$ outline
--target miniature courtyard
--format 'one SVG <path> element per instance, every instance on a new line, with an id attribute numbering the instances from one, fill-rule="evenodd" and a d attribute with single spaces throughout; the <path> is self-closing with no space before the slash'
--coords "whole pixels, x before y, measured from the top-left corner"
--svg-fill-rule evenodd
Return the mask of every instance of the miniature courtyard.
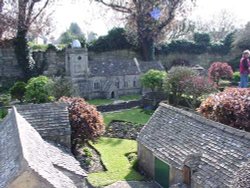
<path id="1" fill-rule="evenodd" d="M 188 0 L 172 2 L 160 0 L 152 1 L 108 1 L 104 0 L 60 2 L 50 0 L 4 1 L 0 4 L 0 149 L 0 188 L 161 188 L 250 188 L 250 63 L 249 18 L 242 22 L 225 10 L 213 16 L 200 18 L 206 12 L 196 14 L 202 0 L 196 2 Z M 105 25 L 107 34 L 99 34 Z M 58 18 L 69 25 L 63 27 Z M 67 18 L 74 18 L 69 23 Z M 232 3 L 227 2 L 225 7 Z"/>

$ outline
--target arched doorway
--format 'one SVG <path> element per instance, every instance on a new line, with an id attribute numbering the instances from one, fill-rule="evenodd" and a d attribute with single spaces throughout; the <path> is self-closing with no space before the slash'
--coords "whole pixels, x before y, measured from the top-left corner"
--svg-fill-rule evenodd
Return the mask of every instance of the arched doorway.
<path id="1" fill-rule="evenodd" d="M 113 90 L 111 93 L 111 99 L 114 99 L 115 97 L 115 92 Z"/>

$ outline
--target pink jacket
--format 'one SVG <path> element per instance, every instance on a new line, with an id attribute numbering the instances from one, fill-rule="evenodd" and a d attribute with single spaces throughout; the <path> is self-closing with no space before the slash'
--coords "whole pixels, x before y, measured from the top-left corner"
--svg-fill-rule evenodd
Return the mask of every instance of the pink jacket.
<path id="1" fill-rule="evenodd" d="M 250 72 L 248 68 L 248 70 L 244 69 L 243 64 L 243 59 L 245 58 L 241 58 L 240 61 L 240 68 L 239 66 L 240 70 L 241 75 L 242 74 L 246 73 L 249 74 Z M 248 64 L 250 69 L 250 61 L 248 58 Z"/>

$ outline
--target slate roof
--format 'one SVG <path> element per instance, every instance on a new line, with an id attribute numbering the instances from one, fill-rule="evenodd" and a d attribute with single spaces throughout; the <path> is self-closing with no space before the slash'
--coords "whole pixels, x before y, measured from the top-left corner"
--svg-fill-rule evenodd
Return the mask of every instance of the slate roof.
<path id="1" fill-rule="evenodd" d="M 225 125 L 215 122 L 194 114 L 170 106 L 166 104 L 161 103 L 156 111 L 147 124 L 143 128 L 138 136 L 137 140 L 146 147 L 153 152 L 155 156 L 180 169 L 182 168 L 186 160 L 193 157 L 200 158 L 196 167 L 196 172 L 192 173 L 192 178 L 201 185 L 205 185 L 212 188 L 231 187 L 236 171 L 240 169 L 246 162 L 250 161 L 250 133 L 235 129 Z"/>
<path id="2" fill-rule="evenodd" d="M 118 59 L 120 60 L 107 60 L 103 61 L 99 60 L 95 60 L 89 61 L 88 65 L 90 70 L 91 75 L 96 76 L 118 76 L 133 75 L 137 75 L 141 74 L 141 72 L 145 73 L 146 72 L 150 69 L 164 70 L 164 67 L 157 61 L 149 62 L 139 61 L 139 68 L 138 66 L 133 59 L 129 60 L 124 60 Z"/>
<path id="3" fill-rule="evenodd" d="M 234 188 L 249 188 L 250 186 L 250 162 L 248 163 L 242 168 L 238 171 L 237 171 L 234 183 Z"/>
<path id="4" fill-rule="evenodd" d="M 89 61 L 88 65 L 90 70 L 91 75 L 96 76 L 118 76 L 131 75 L 135 75 L 139 74 L 138 68 L 137 67 L 134 61 L 131 58 L 131 61 L 125 60 L 116 60 L 118 61 L 112 60 L 104 60 L 106 61 L 97 60 Z"/>
<path id="5" fill-rule="evenodd" d="M 46 137 L 50 136 L 51 137 L 61 135 L 71 135 L 67 106 L 67 104 L 63 103 L 45 103 L 43 104 L 36 104 L 20 105 L 16 106 L 17 111 L 37 130 L 42 137 Z"/>
<path id="6" fill-rule="evenodd" d="M 32 172 L 49 184 L 56 188 L 72 188 L 76 187 L 73 181 L 67 176 L 55 167 L 57 166 L 72 173 L 79 177 L 83 178 L 87 176 L 87 175 L 83 169 L 81 169 L 79 162 L 75 160 L 73 156 L 66 152 L 43 140 L 37 131 L 13 108 L 11 112 L 1 125 L 0 130 L 1 135 L 0 140 L 1 145 L 0 146 L 1 152 L 3 151 L 0 156 L 0 164 L 5 166 L 0 168 L 1 175 L 0 187 L 4 187 L 10 183 L 21 173 L 28 170 L 32 170 Z M 11 143 L 16 145 L 15 149 L 7 147 L 3 145 L 4 139 Z M 15 158 L 8 159 L 8 153 L 16 153 Z M 7 131 L 1 128 L 6 126 Z M 15 139 L 9 139 L 13 136 L 16 136 Z M 2 173 L 1 169 L 4 169 Z M 9 123 L 5 122 L 8 121 Z M 14 172 L 16 173 L 9 173 Z"/>

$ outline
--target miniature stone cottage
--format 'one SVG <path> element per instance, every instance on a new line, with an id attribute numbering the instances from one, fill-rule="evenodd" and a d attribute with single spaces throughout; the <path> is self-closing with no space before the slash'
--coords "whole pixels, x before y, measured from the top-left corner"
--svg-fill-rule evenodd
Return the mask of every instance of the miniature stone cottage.
<path id="1" fill-rule="evenodd" d="M 20 115 L 14 107 L 0 125 L 0 179 L 0 188 L 82 188 L 87 187 L 85 179 L 87 175 L 85 171 L 81 168 L 79 163 L 68 151 L 68 150 L 60 146 L 44 140 L 42 138 L 36 130 L 31 126 L 29 122 Z"/>
<path id="2" fill-rule="evenodd" d="M 170 106 L 162 103 L 160 105 L 149 121 L 140 132 L 138 138 L 138 150 L 139 166 L 150 176 L 163 187 L 167 188 L 173 185 L 185 185 L 192 188 L 218 188 L 233 187 L 238 181 L 242 181 L 242 177 L 249 177 L 250 174 L 239 176 L 239 171 L 250 162 L 250 133 L 243 131 L 215 122 L 194 114 Z M 250 173 L 249 169 L 243 172 Z M 245 180 L 245 184 L 241 182 L 242 186 L 247 184 Z M 250 187 L 249 183 L 246 187 Z"/>

